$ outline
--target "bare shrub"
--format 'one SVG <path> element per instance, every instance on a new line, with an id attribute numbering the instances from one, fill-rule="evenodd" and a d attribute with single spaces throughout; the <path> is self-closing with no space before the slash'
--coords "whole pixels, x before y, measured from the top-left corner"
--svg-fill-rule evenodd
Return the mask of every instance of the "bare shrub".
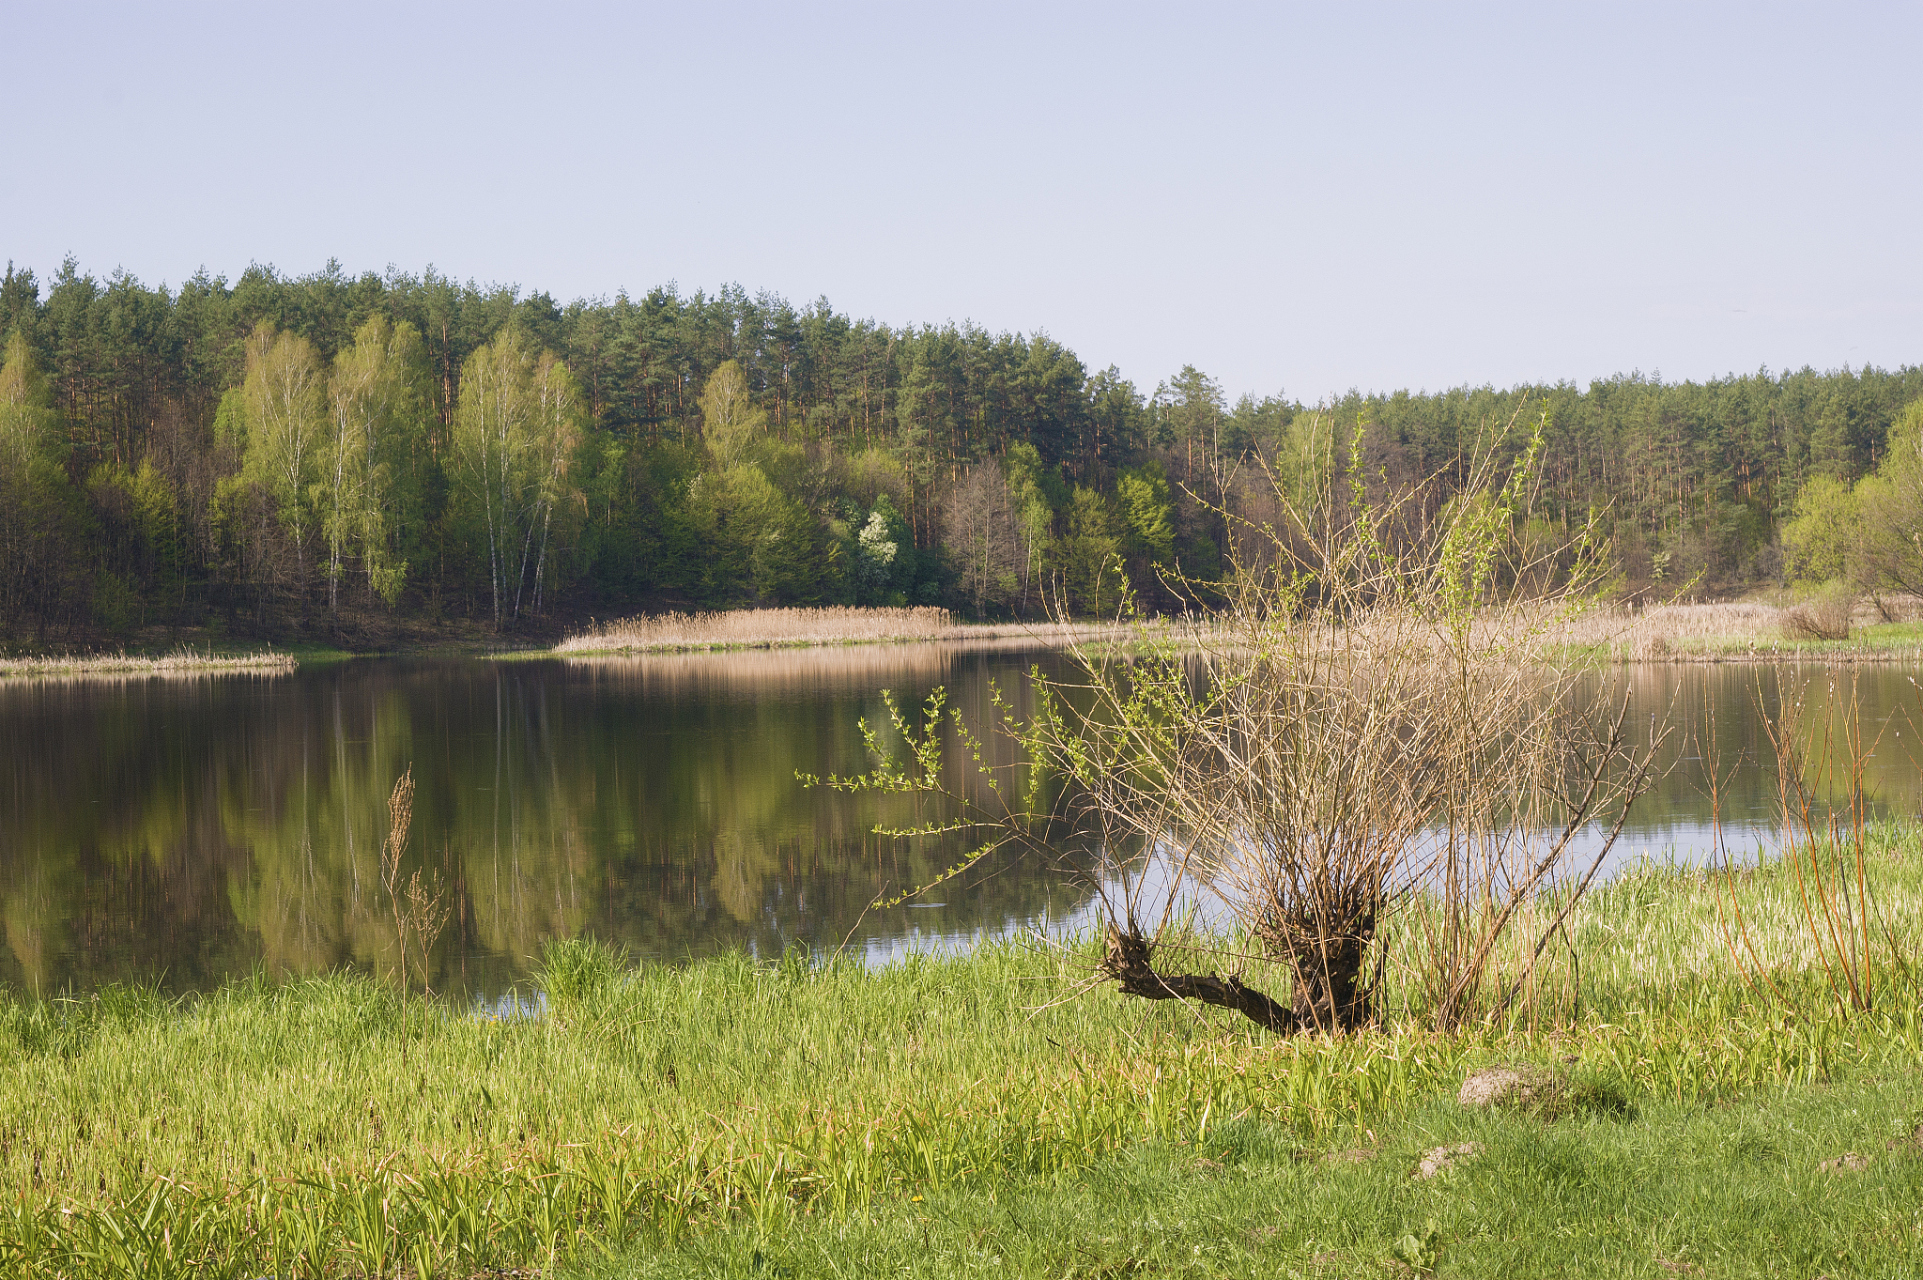
<path id="1" fill-rule="evenodd" d="M 1486 460 L 1448 502 L 1419 489 L 1382 506 L 1359 493 L 1348 510 L 1302 510 L 1277 483 L 1279 519 L 1236 526 L 1226 606 L 1204 627 L 1138 634 L 1130 649 L 1072 646 L 1081 678 L 1043 685 L 1034 717 L 1004 722 L 1038 766 L 1021 788 L 999 779 L 1005 809 L 989 812 L 945 778 L 943 732 L 961 760 L 984 756 L 972 730 L 935 699 L 921 727 L 894 716 L 910 758 L 889 759 L 873 773 L 830 786 L 944 793 L 963 816 L 938 830 L 968 829 L 983 839 L 978 857 L 1020 846 L 1045 850 L 1066 835 L 1096 844 L 1108 857 L 1095 886 L 1107 906 L 1107 944 L 1099 974 L 1132 996 L 1196 1001 L 1234 1010 L 1276 1031 L 1353 1029 L 1374 1019 L 1392 966 L 1423 1016 L 1444 1029 L 1509 1005 L 1600 866 L 1648 777 L 1654 742 L 1632 745 L 1616 690 L 1558 661 L 1570 624 L 1602 582 L 1601 537 L 1587 528 L 1566 544 L 1515 552 L 1539 435 L 1513 470 Z M 1187 940 L 1183 902 L 1215 897 L 1239 923 L 1239 963 L 1262 958 L 1285 967 L 1292 990 L 1279 1000 L 1230 975 L 1176 972 L 1166 957 L 1221 954 L 1222 939 Z M 1599 822 L 1607 838 L 1580 866 L 1571 856 L 1577 834 Z M 1518 940 L 1510 936 L 1553 885 L 1558 905 Z"/>
<path id="2" fill-rule="evenodd" d="M 1852 618 L 1858 598 L 1854 591 L 1839 585 L 1833 585 L 1820 590 L 1809 600 L 1784 611 L 1782 623 L 1785 634 L 1792 639 L 1829 641 L 1850 639 Z"/>
<path id="3" fill-rule="evenodd" d="M 1433 521 L 1405 520 L 1398 550 L 1389 554 L 1371 532 L 1376 511 L 1358 511 L 1352 524 L 1317 526 L 1292 509 L 1293 524 L 1259 534 L 1278 571 L 1241 582 L 1219 627 L 1192 639 L 1206 693 L 1186 702 L 1172 684 L 1153 693 L 1173 714 L 1150 720 L 1133 753 L 1159 762 L 1151 776 L 1114 767 L 1076 779 L 1103 820 L 1174 859 L 1173 877 L 1124 868 L 1110 914 L 1119 936 L 1141 938 L 1147 948 L 1110 946 L 1108 974 L 1139 995 L 1156 981 L 1135 962 L 1153 951 L 1173 885 L 1219 895 L 1263 957 L 1285 963 L 1293 982 L 1285 1025 L 1344 1030 L 1373 1020 L 1388 964 L 1399 964 L 1427 1015 L 1442 1027 L 1508 1003 L 1542 946 L 1523 947 L 1517 972 L 1491 986 L 1502 942 L 1543 887 L 1586 888 L 1648 773 L 1648 751 L 1631 747 L 1608 685 L 1583 686 L 1576 671 L 1544 656 L 1598 574 L 1580 562 L 1559 587 L 1518 594 L 1503 583 L 1555 580 L 1546 570 L 1563 546 L 1504 564 L 1522 477 L 1493 472 Z M 1573 837 L 1600 817 L 1611 834 L 1586 868 L 1568 865 Z M 1106 732 L 1146 690 L 1138 661 L 1095 731 Z M 1399 956 L 1380 947 L 1387 916 L 1408 906 Z M 1088 731 L 1077 725 L 1072 738 L 1040 744 L 1059 757 L 1075 758 Z M 1158 754 L 1149 736 L 1160 734 L 1171 748 Z"/>

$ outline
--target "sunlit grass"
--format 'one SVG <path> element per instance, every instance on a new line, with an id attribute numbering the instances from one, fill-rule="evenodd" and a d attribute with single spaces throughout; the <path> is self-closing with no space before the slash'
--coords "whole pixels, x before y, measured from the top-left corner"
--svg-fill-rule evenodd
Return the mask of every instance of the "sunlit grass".
<path id="1" fill-rule="evenodd" d="M 1642 1099 L 1631 1114 L 1569 1117 L 1547 1126 L 1521 1114 L 1474 1114 L 1437 1094 L 1345 1149 L 1302 1146 L 1258 1123 L 1232 1120 L 1195 1139 L 1143 1143 L 1086 1175 L 1011 1188 L 958 1187 L 845 1215 L 803 1214 L 771 1231 L 743 1216 L 667 1247 L 646 1243 L 607 1260 L 584 1252 L 569 1273 L 605 1280 L 683 1280 L 690 1277 L 1012 1277 L 1355 1278 L 1409 1280 L 1419 1274 L 1487 1280 L 1536 1280 L 1540 1277 L 1895 1277 L 1916 1275 L 1923 1257 L 1923 1161 L 1909 1137 L 1918 1115 L 1912 1077 L 1834 1082 L 1820 1088 L 1765 1089 L 1712 1107 Z M 1412 1177 L 1425 1149 L 1468 1142 L 1482 1153 L 1439 1179 Z M 1822 1166 L 1853 1150 L 1868 1163 L 1861 1171 L 1828 1172 Z"/>
<path id="2" fill-rule="evenodd" d="M 1651 867 L 1622 876 L 1584 901 L 1571 922 L 1581 973 L 1557 959 L 1509 1017 L 1450 1039 L 1396 1023 L 1352 1038 L 1272 1038 L 1244 1020 L 1074 988 L 1092 969 L 1092 948 L 1017 941 L 875 969 L 791 957 L 768 965 L 733 954 L 680 967 L 628 966 L 595 944 L 569 943 L 546 954 L 537 1016 L 498 1017 L 414 1000 L 347 974 L 281 985 L 258 979 L 187 1001 L 122 987 L 77 1000 L 0 1004 L 0 1204 L 0 1275 L 272 1275 L 470 1274 L 488 1267 L 582 1265 L 625 1242 L 726 1273 L 742 1240 L 770 1257 L 851 1230 L 885 1253 L 922 1203 L 954 1204 L 958 1222 L 1019 1199 L 1064 1216 L 1085 1197 L 1073 1187 L 1176 1178 L 1195 1197 L 1193 1151 L 1220 1165 L 1261 1155 L 1279 1187 L 1304 1185 L 1294 1154 L 1379 1147 L 1395 1162 L 1455 1122 L 1438 1110 L 1471 1064 L 1515 1056 L 1555 1064 L 1680 1125 L 1698 1109 L 1875 1072 L 1916 1072 L 1923 1039 L 1914 997 L 1844 1020 L 1794 942 L 1792 884 L 1770 866 L 1730 879 Z M 1874 845 L 1881 894 L 1909 930 L 1923 913 L 1916 834 L 1889 830 Z M 1715 921 L 1731 890 L 1770 943 L 1775 989 L 1764 993 L 1741 977 Z M 1408 1177 L 1354 1173 L 1359 1214 Z M 1279 1238 L 1311 1254 L 1309 1229 L 1298 1222 Z M 1090 1224 L 1122 1212 L 1096 1192 Z M 1256 967 L 1247 980 L 1279 987 L 1282 975 Z"/>

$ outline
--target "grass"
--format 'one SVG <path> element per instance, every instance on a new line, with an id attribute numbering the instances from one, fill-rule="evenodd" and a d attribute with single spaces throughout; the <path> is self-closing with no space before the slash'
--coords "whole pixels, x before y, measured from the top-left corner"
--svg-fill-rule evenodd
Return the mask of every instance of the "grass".
<path id="1" fill-rule="evenodd" d="M 0 656 L 0 678 L 80 679 L 97 677 L 130 678 L 201 675 L 228 671 L 279 673 L 294 670 L 298 660 L 292 655 L 270 649 L 245 653 L 225 654 L 182 647 L 167 653 L 154 655 L 112 654 L 17 657 Z"/>
<path id="2" fill-rule="evenodd" d="M 1113 633 L 1119 628 L 1099 624 L 1019 623 L 991 626 L 957 623 L 948 610 L 936 607 L 890 608 L 827 607 L 811 608 L 750 609 L 692 614 L 672 613 L 605 623 L 562 641 L 551 651 L 556 654 L 657 653 L 699 650 L 815 646 L 946 640 L 1009 640 L 1040 644 L 1061 643 L 1069 637 L 1086 638 Z"/>
<path id="3" fill-rule="evenodd" d="M 1917 1217 L 1923 1158 L 1900 1144 L 1923 1117 L 1923 1028 L 1914 994 L 1893 981 L 1873 1010 L 1846 1019 L 1786 936 L 1767 997 L 1738 977 L 1714 920 L 1731 884 L 1756 922 L 1792 908 L 1783 869 L 1767 865 L 1730 880 L 1651 867 L 1619 878 L 1582 903 L 1574 926 L 1582 961 L 1579 1004 L 1567 973 L 1543 984 L 1550 1011 L 1444 1038 L 1400 1026 L 1341 1039 L 1269 1037 L 1245 1021 L 1098 992 L 1067 999 L 1095 953 L 1013 942 L 878 969 L 725 956 L 680 967 L 630 967 L 594 943 L 565 943 L 545 956 L 541 1016 L 482 1017 L 345 975 L 279 985 L 256 979 L 184 1002 L 125 987 L 71 1000 L 0 1003 L 0 1274 L 11 1276 L 461 1275 L 516 1266 L 577 1275 L 1389 1275 L 1412 1262 L 1442 1275 L 1677 1274 L 1906 1275 L 1923 1268 Z M 1459 1108 L 1452 1095 L 1472 1065 L 1527 1060 L 1569 1073 L 1592 1104 L 1553 1123 Z M 1914 938 L 1923 879 L 1914 830 L 1883 830 L 1874 849 L 1886 900 Z M 1423 1150 L 1479 1142 L 1483 1155 L 1433 1182 L 1409 1176 Z M 1827 1173 L 1817 1166 L 1853 1150 L 1869 1159 L 1862 1171 Z"/>
<path id="4" fill-rule="evenodd" d="M 1223 1126 L 1202 1140 L 1145 1143 L 1086 1176 L 1048 1181 L 1018 1197 L 960 1188 L 854 1215 L 809 1217 L 773 1233 L 743 1220 L 669 1250 L 646 1249 L 580 1264 L 575 1274 L 592 1277 L 767 1276 L 1263 1277 L 1448 1276 L 1900 1276 L 1917 1274 L 1923 1154 L 1907 1141 L 1918 1108 L 1911 1083 L 1885 1079 L 1816 1090 L 1764 1090 L 1728 1106 L 1649 1102 L 1631 1117 L 1591 1116 L 1545 1125 L 1514 1114 L 1473 1115 L 1443 1099 L 1431 1099 L 1354 1153 L 1299 1147 L 1245 1121 Z M 1425 1148 L 1478 1143 L 1483 1153 L 1433 1181 L 1411 1178 Z M 1869 1169 L 1839 1174 L 1820 1169 L 1847 1144 L 1870 1154 Z"/>

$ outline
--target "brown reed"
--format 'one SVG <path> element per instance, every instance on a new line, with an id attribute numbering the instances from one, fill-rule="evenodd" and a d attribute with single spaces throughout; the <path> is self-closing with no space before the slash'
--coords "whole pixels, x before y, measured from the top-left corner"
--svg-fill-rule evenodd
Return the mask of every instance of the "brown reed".
<path id="1" fill-rule="evenodd" d="M 293 656 L 269 649 L 247 654 L 227 655 L 206 654 L 184 646 L 163 655 L 130 655 L 126 653 L 24 657 L 0 656 L 0 678 L 54 678 L 194 676 L 229 671 L 281 673 L 293 670 L 299 664 Z"/>
<path id="2" fill-rule="evenodd" d="M 671 613 L 604 623 L 562 641 L 552 651 L 558 654 L 659 653 L 700 650 L 824 646 L 914 641 L 1004 641 L 1052 646 L 1124 633 L 1118 626 L 1060 621 L 1018 622 L 987 626 L 958 624 L 947 609 L 929 606 L 906 608 L 833 607 L 752 609 L 695 613 Z"/>

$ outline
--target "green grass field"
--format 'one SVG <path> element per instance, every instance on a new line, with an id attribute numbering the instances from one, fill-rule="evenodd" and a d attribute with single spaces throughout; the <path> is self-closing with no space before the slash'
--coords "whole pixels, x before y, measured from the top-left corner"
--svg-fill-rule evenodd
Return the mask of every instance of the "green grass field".
<path id="1" fill-rule="evenodd" d="M 1584 903 L 1573 931 L 1582 968 L 1545 975 L 1536 1005 L 1451 1038 L 1399 1024 L 1357 1037 L 1279 1039 L 1221 1015 L 1076 989 L 1093 953 L 1015 942 L 878 969 L 724 957 L 680 967 L 625 968 L 603 948 L 573 943 L 551 953 L 542 1016 L 482 1018 L 348 975 L 282 985 L 253 981 L 183 1003 L 124 988 L 77 1000 L 0 1004 L 0 1273 L 9 1276 L 465 1276 L 519 1267 L 577 1276 L 1265 1276 L 1514 1275 L 1900 1276 L 1923 1273 L 1923 1021 L 1914 987 L 1886 965 L 1869 1011 L 1846 1014 L 1797 924 L 1800 896 L 1780 866 L 1726 881 L 1659 869 L 1625 874 Z M 1572 1080 L 1574 1103 L 1554 1121 L 1464 1109 L 1453 1098 L 1468 1069 L 1505 1060 L 1548 1065 Z M 1923 917 L 1923 861 L 1914 831 L 1882 831 L 1874 847 L 1878 895 L 1901 938 Z M 1427 1149 L 1469 1141 L 1483 1151 L 1435 1180 L 1411 1176 Z M 1743 978 L 1721 926 L 1740 904 L 1758 971 Z"/>

